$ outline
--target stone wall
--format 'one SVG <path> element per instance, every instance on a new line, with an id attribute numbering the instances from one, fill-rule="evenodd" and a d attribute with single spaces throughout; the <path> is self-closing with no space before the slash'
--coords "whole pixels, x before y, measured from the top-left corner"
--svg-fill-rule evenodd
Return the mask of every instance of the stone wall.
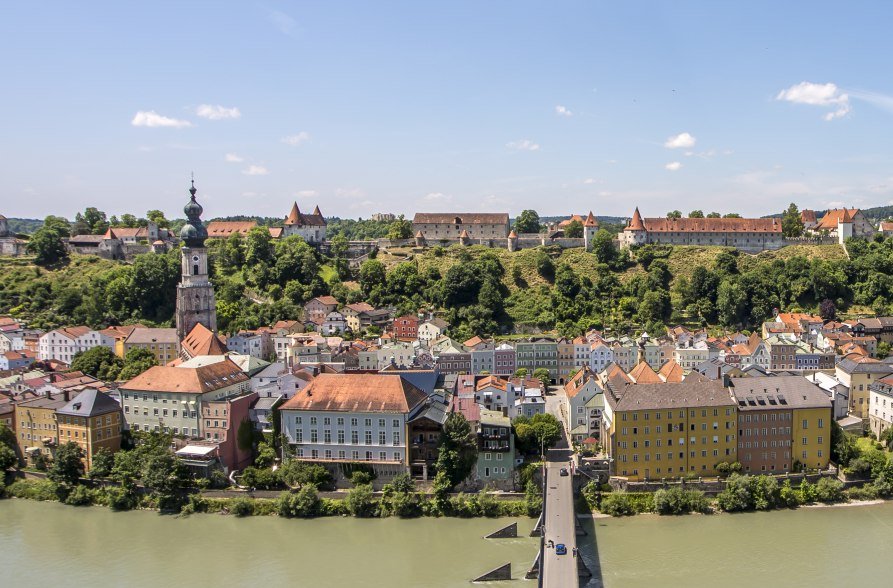
<path id="1" fill-rule="evenodd" d="M 667 489 L 675 487 L 681 487 L 694 490 L 699 490 L 710 496 L 714 496 L 724 490 L 726 486 L 726 479 L 708 478 L 693 480 L 687 480 L 632 482 L 622 477 L 611 477 L 608 482 L 615 491 L 642 492 L 654 492 L 661 489 Z M 790 480 L 792 485 L 796 487 L 805 479 L 814 484 L 823 477 L 837 477 L 835 470 L 829 470 L 819 474 L 811 474 L 793 473 L 773 476 L 782 484 L 786 480 Z M 760 475 L 759 471 L 748 475 Z"/>

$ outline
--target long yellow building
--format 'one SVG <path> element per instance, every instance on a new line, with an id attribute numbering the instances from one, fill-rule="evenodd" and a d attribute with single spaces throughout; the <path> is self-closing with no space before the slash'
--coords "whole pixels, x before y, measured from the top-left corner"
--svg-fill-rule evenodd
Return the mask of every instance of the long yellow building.
<path id="1" fill-rule="evenodd" d="M 78 444 L 84 452 L 84 460 L 87 472 L 92 468 L 94 455 L 103 447 L 114 453 L 120 449 L 123 420 L 122 410 L 118 402 L 107 395 L 94 389 L 89 389 L 82 392 L 64 406 L 56 410 L 56 418 L 58 425 L 58 438 L 60 444 L 71 442 Z"/>
<path id="2" fill-rule="evenodd" d="M 634 384 L 608 384 L 604 414 L 608 453 L 613 460 L 613 473 L 633 481 L 690 475 L 715 475 L 717 463 L 736 461 L 737 429 L 737 404 L 721 382 L 705 380 L 676 383 Z"/>

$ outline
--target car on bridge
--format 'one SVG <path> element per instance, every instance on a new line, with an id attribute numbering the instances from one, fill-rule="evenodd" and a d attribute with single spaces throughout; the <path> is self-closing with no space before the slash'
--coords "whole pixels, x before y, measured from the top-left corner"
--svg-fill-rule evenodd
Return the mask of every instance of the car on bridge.
<path id="1" fill-rule="evenodd" d="M 557 555 L 566 555 L 567 552 L 566 545 L 562 543 L 560 543 L 555 546 L 556 554 Z"/>

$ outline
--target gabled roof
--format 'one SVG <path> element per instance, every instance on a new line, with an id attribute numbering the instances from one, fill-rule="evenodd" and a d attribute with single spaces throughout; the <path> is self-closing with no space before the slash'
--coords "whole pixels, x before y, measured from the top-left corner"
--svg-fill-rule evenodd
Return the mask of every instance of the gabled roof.
<path id="1" fill-rule="evenodd" d="M 855 217 L 860 211 L 859 209 L 849 209 L 844 208 L 840 209 L 833 209 L 826 212 L 816 227 L 816 230 L 837 230 L 839 222 L 852 222 Z"/>
<path id="2" fill-rule="evenodd" d="M 642 220 L 638 207 L 637 206 L 629 224 L 625 230 L 631 230 L 629 231 L 640 230 L 646 230 Z"/>
<path id="3" fill-rule="evenodd" d="M 155 343 L 178 344 L 177 331 L 175 328 L 133 328 L 123 343 L 128 344 L 150 344 Z"/>
<path id="4" fill-rule="evenodd" d="M 282 406 L 280 410 L 303 410 L 353 412 L 408 413 L 427 399 L 427 395 L 403 378 L 377 374 L 320 374 L 305 388 L 299 392 Z"/>
<path id="5" fill-rule="evenodd" d="M 629 377 L 637 384 L 642 384 L 663 383 L 663 381 L 660 377 L 650 366 L 647 362 L 641 361 L 628 373 Z"/>
<path id="6" fill-rule="evenodd" d="M 201 323 L 197 323 L 186 337 L 182 341 L 181 346 L 182 350 L 190 357 L 195 357 L 201 355 L 223 355 L 229 351 L 225 344 L 211 331 Z"/>
<path id="7" fill-rule="evenodd" d="M 507 225 L 509 221 L 509 215 L 506 213 L 416 213 L 413 220 L 413 224 L 500 224 Z"/>
<path id="8" fill-rule="evenodd" d="M 313 214 L 305 214 L 301 213 L 296 202 L 295 202 L 284 222 L 285 226 L 325 226 L 326 222 L 324 218 L 319 212 L 318 205 Z"/>
<path id="9" fill-rule="evenodd" d="M 234 363 L 227 359 L 223 361 L 192 368 L 190 367 L 154 366 L 131 380 L 121 385 L 120 388 L 126 390 L 156 392 L 174 392 L 200 394 L 225 388 L 232 385 L 248 381 L 248 376 Z"/>
<path id="10" fill-rule="evenodd" d="M 316 301 L 324 305 L 329 306 L 338 306 L 338 300 L 332 296 L 328 295 L 316 297 L 309 301 L 308 303 Z"/>
<path id="11" fill-rule="evenodd" d="M 568 398 L 574 398 L 581 388 L 582 388 L 590 381 L 596 378 L 596 375 L 587 364 L 577 372 L 573 377 L 569 379 L 564 388 Z"/>
<path id="12" fill-rule="evenodd" d="M 628 385 L 618 390 L 620 397 L 615 402 L 615 410 L 621 411 L 630 410 L 650 410 L 670 408 L 712 406 L 734 406 L 735 402 L 726 388 L 718 381 L 711 381 L 707 380 L 676 383 L 643 384 Z"/>
<path id="13" fill-rule="evenodd" d="M 57 413 L 61 414 L 85 417 L 91 417 L 121 410 L 119 403 L 106 394 L 92 388 L 86 389 L 69 402 L 63 407 L 57 410 Z"/>
<path id="14" fill-rule="evenodd" d="M 207 227 L 208 237 L 213 238 L 227 238 L 233 234 L 237 233 L 244 236 L 252 229 L 258 226 L 256 221 L 211 221 Z"/>
<path id="15" fill-rule="evenodd" d="M 647 218 L 643 219 L 639 218 L 639 222 L 645 231 L 652 233 L 708 233 L 712 232 L 719 233 L 781 233 L 782 229 L 780 219 L 774 218 L 760 218 L 754 219 L 732 218 Z M 632 220 L 630 225 L 626 230 L 635 230 Z"/>
<path id="16" fill-rule="evenodd" d="M 598 223 L 592 212 L 593 211 L 589 211 L 588 215 L 583 223 L 584 227 L 591 227 L 596 228 L 598 227 Z"/>
<path id="17" fill-rule="evenodd" d="M 659 377 L 665 382 L 682 382 L 684 375 L 682 367 L 674 360 L 670 359 L 662 365 L 659 371 Z"/>

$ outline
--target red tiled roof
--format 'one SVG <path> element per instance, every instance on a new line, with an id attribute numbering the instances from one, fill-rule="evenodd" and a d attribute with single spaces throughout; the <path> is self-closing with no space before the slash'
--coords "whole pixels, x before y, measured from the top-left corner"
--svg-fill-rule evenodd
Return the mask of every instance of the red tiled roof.
<path id="1" fill-rule="evenodd" d="M 356 412 L 406 413 L 427 399 L 426 394 L 402 378 L 388 375 L 374 374 L 329 374 L 323 373 L 316 377 L 308 386 L 286 402 L 280 409 L 285 410 L 306 410 Z"/>
<path id="2" fill-rule="evenodd" d="M 650 366 L 647 362 L 641 361 L 629 372 L 629 376 L 636 384 L 640 384 L 663 383 L 663 381 L 655 371 Z"/>
<path id="3" fill-rule="evenodd" d="M 181 345 L 183 350 L 191 357 L 196 357 L 200 355 L 224 355 L 228 350 L 224 343 L 211 331 L 201 323 L 197 323 L 190 332 L 183 340 Z"/>
<path id="4" fill-rule="evenodd" d="M 852 220 L 859 211 L 859 209 L 847 209 L 833 209 L 826 212 L 816 227 L 817 230 L 836 230 L 838 227 L 838 222 L 852 222 Z M 846 220 L 848 216 L 849 220 Z"/>
<path id="5" fill-rule="evenodd" d="M 248 376 L 234 363 L 229 358 L 222 361 L 195 368 L 160 366 L 154 366 L 121 386 L 122 389 L 129 390 L 163 392 L 204 393 L 220 389 L 249 380 Z"/>
<path id="6" fill-rule="evenodd" d="M 208 237 L 215 238 L 226 238 L 235 233 L 246 235 L 252 229 L 257 226 L 257 221 L 213 221 L 208 224 L 207 229 Z"/>
<path id="7" fill-rule="evenodd" d="M 680 232 L 685 233 L 753 233 L 757 232 L 764 233 L 781 233 L 782 229 L 780 220 L 775 218 L 757 219 L 729 218 L 680 218 L 676 219 L 658 218 L 640 218 L 639 222 L 647 232 L 658 233 Z M 635 230 L 633 220 L 625 230 Z"/>
<path id="8" fill-rule="evenodd" d="M 415 213 L 413 221 L 414 224 L 462 224 L 466 225 L 471 224 L 508 224 L 509 219 L 507 213 Z"/>

